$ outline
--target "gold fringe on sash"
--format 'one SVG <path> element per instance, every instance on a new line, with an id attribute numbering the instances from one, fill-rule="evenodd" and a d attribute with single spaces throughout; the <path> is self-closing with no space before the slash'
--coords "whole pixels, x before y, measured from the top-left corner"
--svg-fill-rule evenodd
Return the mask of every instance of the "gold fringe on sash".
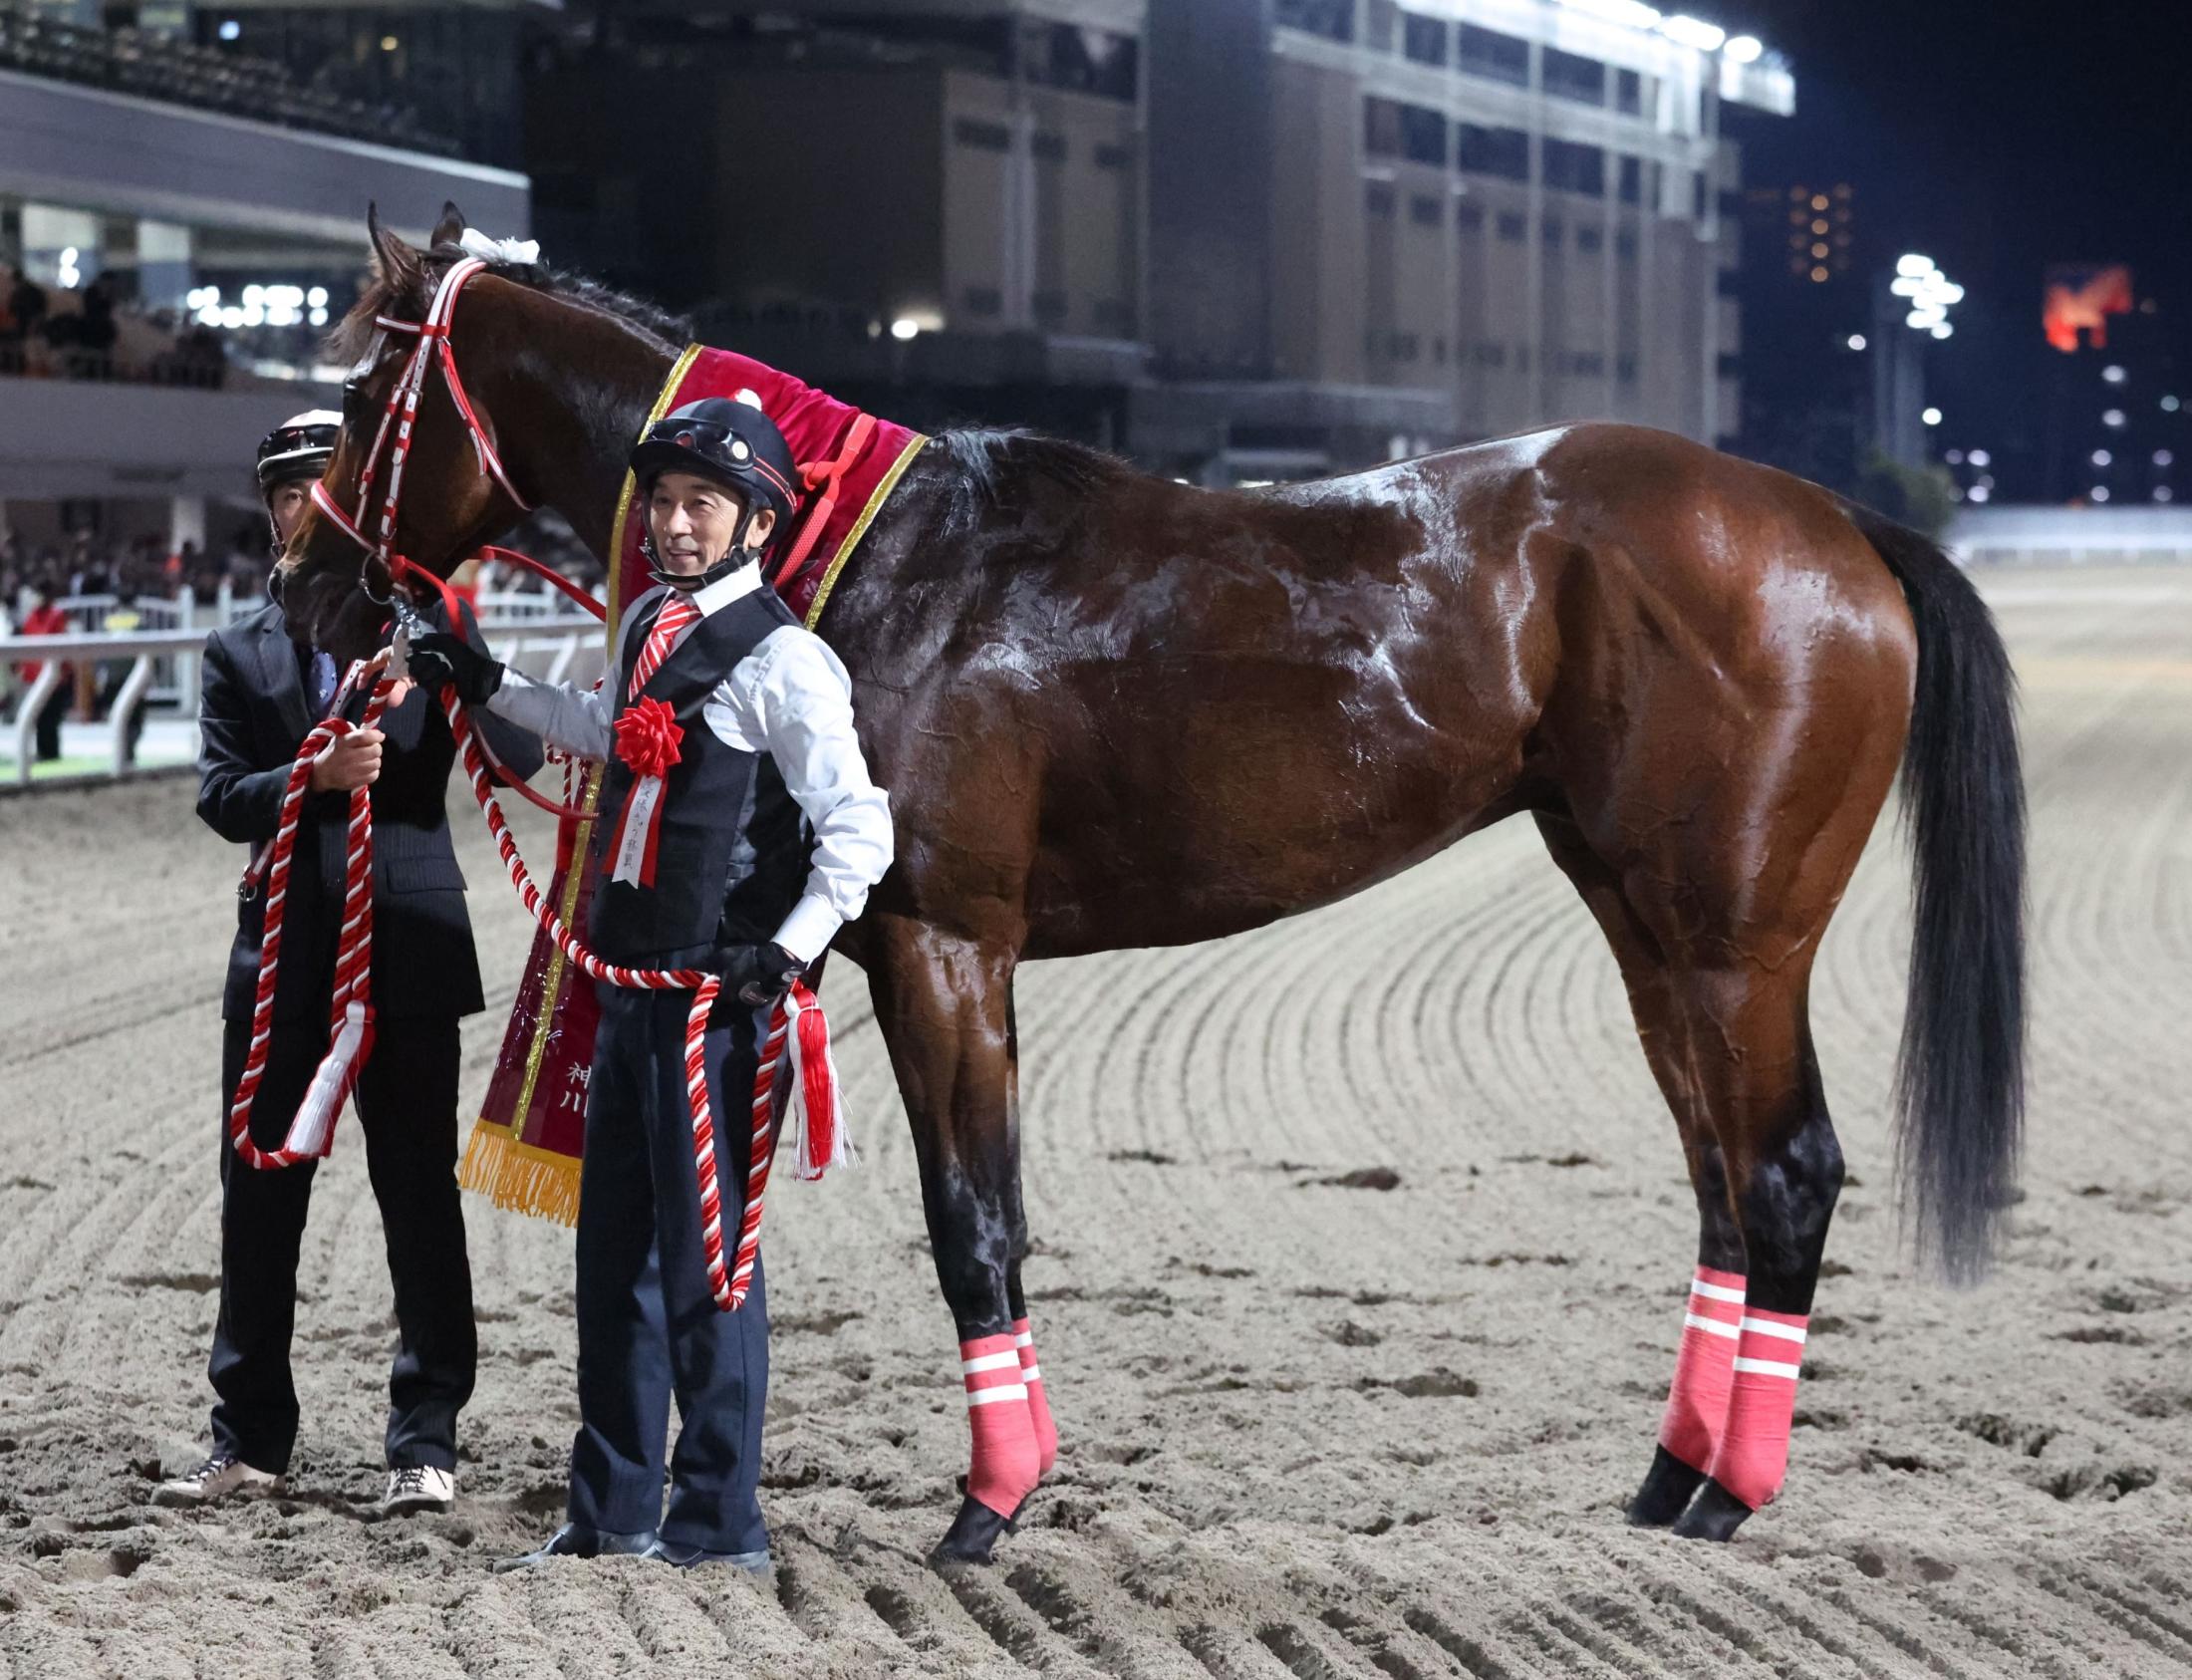
<path id="1" fill-rule="evenodd" d="M 457 1175 L 460 1188 L 488 1195 L 494 1206 L 575 1227 L 579 1213 L 581 1159 L 522 1143 L 508 1127 L 481 1118 L 474 1123 Z"/>

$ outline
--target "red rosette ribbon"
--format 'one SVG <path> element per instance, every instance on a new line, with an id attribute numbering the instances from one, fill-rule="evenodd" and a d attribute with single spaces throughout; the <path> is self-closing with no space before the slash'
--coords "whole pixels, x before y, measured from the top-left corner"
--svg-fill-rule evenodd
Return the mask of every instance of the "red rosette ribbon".
<path id="1" fill-rule="evenodd" d="M 664 777 L 681 759 L 682 728 L 672 706 L 657 698 L 642 696 L 622 711 L 613 724 L 616 753 L 636 777 L 604 864 L 614 881 L 651 888 L 655 881 Z"/>

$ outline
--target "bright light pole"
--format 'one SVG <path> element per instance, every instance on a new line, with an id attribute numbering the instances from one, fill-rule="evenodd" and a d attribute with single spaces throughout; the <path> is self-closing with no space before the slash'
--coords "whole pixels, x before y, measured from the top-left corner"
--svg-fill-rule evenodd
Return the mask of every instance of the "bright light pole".
<path id="1" fill-rule="evenodd" d="M 1948 311 L 1966 295 L 1928 256 L 1910 252 L 1898 258 L 1894 274 L 1876 286 L 1872 336 L 1875 443 L 1892 458 L 1908 466 L 1923 465 L 1927 455 L 1922 349 L 1927 341 L 1946 340 L 1954 334 Z"/>

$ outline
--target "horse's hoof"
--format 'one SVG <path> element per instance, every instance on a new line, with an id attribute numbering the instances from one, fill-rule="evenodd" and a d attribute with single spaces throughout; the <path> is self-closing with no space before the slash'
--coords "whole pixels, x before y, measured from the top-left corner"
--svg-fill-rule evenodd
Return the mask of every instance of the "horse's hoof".
<path id="1" fill-rule="evenodd" d="M 1633 1526 L 1648 1528 L 1667 1528 L 1678 1521 L 1705 1479 L 1705 1475 L 1672 1455 L 1663 1446 L 1656 1449 L 1652 1464 L 1641 1486 L 1627 1508 L 1627 1521 Z"/>
<path id="2" fill-rule="evenodd" d="M 1017 1514 L 1012 1518 L 1002 1517 L 978 1501 L 969 1497 L 963 1499 L 960 1509 L 947 1534 L 930 1555 L 932 1564 L 966 1563 L 986 1564 L 992 1560 L 992 1549 L 999 1535 L 1015 1533 L 1017 1529 Z"/>
<path id="3" fill-rule="evenodd" d="M 1715 1481 L 1707 1480 L 1695 1500 L 1674 1527 L 1672 1531 L 1677 1538 L 1724 1541 L 1729 1540 L 1754 1512 Z"/>

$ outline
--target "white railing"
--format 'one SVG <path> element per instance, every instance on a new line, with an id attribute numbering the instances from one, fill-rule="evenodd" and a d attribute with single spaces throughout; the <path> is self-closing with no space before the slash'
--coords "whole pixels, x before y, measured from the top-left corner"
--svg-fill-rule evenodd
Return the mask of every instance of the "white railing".
<path id="1" fill-rule="evenodd" d="M 25 786 L 32 780 L 37 716 L 63 681 L 65 665 L 129 658 L 133 665 L 112 704 L 109 721 L 112 737 L 111 774 L 119 778 L 133 769 L 137 719 L 150 692 L 156 663 L 190 656 L 193 671 L 207 633 L 201 629 L 168 629 L 107 635 L 94 633 L 39 636 L 0 636 L 0 669 L 33 662 L 43 668 L 19 699 L 14 730 L 14 782 Z M 605 642 L 600 622 L 582 613 L 481 625 L 491 653 L 504 664 L 527 668 L 530 662 L 546 655 L 543 681 L 567 681 L 599 664 Z M 194 680 L 178 699 L 184 715 L 195 717 L 200 690 Z"/>

